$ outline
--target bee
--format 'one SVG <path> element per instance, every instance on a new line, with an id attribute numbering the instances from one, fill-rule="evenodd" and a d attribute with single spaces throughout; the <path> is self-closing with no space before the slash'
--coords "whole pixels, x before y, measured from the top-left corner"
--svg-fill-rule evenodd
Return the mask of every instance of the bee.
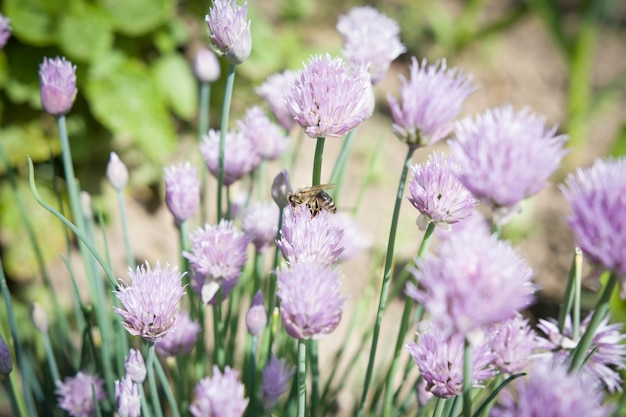
<path id="1" fill-rule="evenodd" d="M 302 205 L 306 205 L 310 212 L 312 217 L 314 217 L 322 210 L 332 213 L 336 213 L 336 206 L 331 196 L 323 190 L 334 188 L 334 184 L 322 184 L 313 186 L 301 188 L 287 195 L 287 200 L 294 208 Z"/>

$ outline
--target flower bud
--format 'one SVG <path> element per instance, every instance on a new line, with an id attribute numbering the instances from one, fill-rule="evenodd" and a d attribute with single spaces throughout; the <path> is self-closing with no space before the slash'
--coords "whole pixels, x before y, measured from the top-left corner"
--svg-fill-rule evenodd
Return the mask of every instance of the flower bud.
<path id="1" fill-rule="evenodd" d="M 10 24 L 10 20 L 1 14 L 0 15 L 0 49 L 3 48 L 6 43 L 11 35 L 12 28 L 11 28 Z"/>
<path id="2" fill-rule="evenodd" d="M 289 204 L 287 197 L 292 191 L 292 188 L 289 179 L 289 175 L 286 170 L 282 170 L 275 178 L 273 181 L 271 191 L 273 200 L 275 201 L 278 206 L 282 209 Z"/>
<path id="3" fill-rule="evenodd" d="M 268 319 L 264 304 L 263 303 L 263 293 L 259 290 L 255 295 L 252 301 L 252 303 L 246 314 L 246 325 L 248 330 L 251 335 L 256 336 L 260 333 L 267 324 Z"/>
<path id="4" fill-rule="evenodd" d="M 89 220 L 93 219 L 93 214 L 92 201 L 90 195 L 85 191 L 81 191 L 80 193 L 80 197 L 81 209 L 83 217 L 86 221 Z"/>
<path id="5" fill-rule="evenodd" d="M 129 177 L 128 169 L 115 152 L 111 152 L 110 158 L 109 162 L 107 166 L 107 178 L 111 184 L 116 190 L 121 191 L 127 184 Z"/>
<path id="6" fill-rule="evenodd" d="M 203 48 L 198 51 L 194 60 L 193 68 L 196 76 L 201 82 L 208 83 L 212 83 L 218 80 L 221 72 L 221 68 L 218 60 L 214 52 L 207 48 Z"/>
<path id="7" fill-rule="evenodd" d="M 35 326 L 38 331 L 42 333 L 48 333 L 48 319 L 46 314 L 42 307 L 37 303 L 33 303 L 31 314 L 32 319 Z"/>
<path id="8" fill-rule="evenodd" d="M 11 353 L 8 346 L 0 335 L 0 374 L 5 376 L 9 374 L 12 370 L 12 360 Z"/>
<path id="9" fill-rule="evenodd" d="M 141 384 L 145 380 L 147 371 L 146 369 L 144 360 L 139 350 L 134 349 L 130 349 L 129 354 L 126 359 L 124 365 L 125 370 L 128 377 L 134 382 Z"/>
<path id="10" fill-rule="evenodd" d="M 76 67 L 64 58 L 57 57 L 53 59 L 44 58 L 44 62 L 40 66 L 39 74 L 40 82 L 40 92 L 43 109 L 48 113 L 54 116 L 64 115 L 70 111 L 77 93 L 76 82 Z"/>

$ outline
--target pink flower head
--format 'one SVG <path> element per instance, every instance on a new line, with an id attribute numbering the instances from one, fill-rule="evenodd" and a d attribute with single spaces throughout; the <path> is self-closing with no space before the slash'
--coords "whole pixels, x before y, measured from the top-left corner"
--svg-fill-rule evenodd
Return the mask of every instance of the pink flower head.
<path id="1" fill-rule="evenodd" d="M 268 319 L 266 310 L 263 301 L 263 293 L 259 290 L 255 295 L 249 308 L 246 314 L 246 326 L 250 334 L 257 337 L 267 324 Z"/>
<path id="2" fill-rule="evenodd" d="M 291 83 L 294 82 L 298 75 L 296 71 L 287 70 L 272 75 L 267 78 L 267 80 L 255 90 L 266 101 L 279 124 L 288 132 L 296 123 L 287 106 L 283 98 L 291 90 Z"/>
<path id="3" fill-rule="evenodd" d="M 236 0 L 214 0 L 213 5 L 209 10 L 209 14 L 205 15 L 205 20 L 209 27 L 209 36 L 213 43 L 212 48 L 215 52 L 221 55 L 225 55 L 227 59 L 231 64 L 236 65 L 243 63 L 248 57 L 251 51 L 251 45 L 250 20 L 247 20 L 247 4 L 245 1 L 243 6 L 238 6 Z"/>
<path id="4" fill-rule="evenodd" d="M 453 130 L 452 121 L 459 114 L 466 99 L 475 89 L 471 84 L 471 78 L 455 68 L 447 68 L 445 59 L 429 66 L 424 59 L 421 66 L 413 56 L 410 71 L 409 81 L 401 75 L 402 84 L 400 92 L 401 104 L 389 94 L 388 99 L 393 120 L 393 131 L 401 141 L 405 142 L 411 146 L 423 146 L 432 144 L 442 139 Z"/>
<path id="5" fill-rule="evenodd" d="M 170 332 L 162 339 L 154 344 L 156 351 L 159 355 L 166 356 L 187 355 L 193 348 L 201 329 L 199 323 L 195 320 L 191 320 L 188 312 L 184 311 L 177 312 L 176 328 Z"/>
<path id="6" fill-rule="evenodd" d="M 240 417 L 244 415 L 249 399 L 245 397 L 244 386 L 238 379 L 238 372 L 227 366 L 222 374 L 218 366 L 213 365 L 213 377 L 207 377 L 198 382 L 195 388 L 195 398 L 189 408 L 190 413 L 195 417 Z"/>
<path id="7" fill-rule="evenodd" d="M 324 56 L 313 56 L 291 85 L 291 89 L 284 98 L 286 104 L 292 116 L 309 137 L 315 138 L 324 137 L 341 137 L 351 130 L 372 114 L 373 108 L 371 100 L 371 86 L 361 77 L 356 77 L 351 74 L 341 58 L 331 58 L 328 54 Z"/>
<path id="8" fill-rule="evenodd" d="M 57 381 L 57 388 L 54 392 L 59 396 L 58 403 L 59 408 L 63 409 L 72 417 L 91 417 L 95 412 L 94 396 L 92 390 L 95 392 L 95 397 L 98 402 L 102 401 L 105 397 L 105 392 L 103 388 L 103 380 L 98 376 L 82 372 L 78 372 L 75 376 L 66 378 L 62 381 Z"/>
<path id="9" fill-rule="evenodd" d="M 115 392 L 116 406 L 119 417 L 141 417 L 141 396 L 138 384 L 132 381 L 132 379 L 126 376 L 120 381 L 115 381 Z"/>
<path id="10" fill-rule="evenodd" d="M 230 186 L 237 180 L 243 177 L 249 173 L 259 165 L 261 159 L 258 155 L 252 142 L 240 132 L 229 131 L 226 135 L 224 145 L 224 174 L 223 178 L 225 186 Z M 220 132 L 216 130 L 210 129 L 200 145 L 200 150 L 203 156 L 206 166 L 214 177 L 218 179 L 219 165 Z"/>
<path id="11" fill-rule="evenodd" d="M 264 253 L 274 242 L 278 231 L 279 213 L 279 209 L 274 203 L 268 202 L 254 202 L 244 212 L 242 219 L 242 229 L 252 240 L 252 242 L 259 253 Z"/>
<path id="12" fill-rule="evenodd" d="M 12 29 L 10 25 L 10 20 L 1 14 L 0 15 L 0 49 L 3 48 L 6 44 L 11 34 Z"/>
<path id="13" fill-rule="evenodd" d="M 254 106 L 248 110 L 243 120 L 238 122 L 239 130 L 254 146 L 255 150 L 260 157 L 265 160 L 274 160 L 281 156 L 289 146 L 290 142 L 290 138 L 286 136 L 280 127 L 272 122 L 258 106 Z"/>
<path id="14" fill-rule="evenodd" d="M 221 72 L 220 64 L 214 52 L 207 48 L 200 48 L 198 51 L 194 60 L 193 68 L 196 76 L 201 82 L 208 83 L 213 83 L 219 79 Z"/>
<path id="15" fill-rule="evenodd" d="M 120 280 L 121 284 L 115 293 L 121 304 L 121 308 L 113 307 L 114 311 L 122 317 L 124 327 L 130 334 L 140 337 L 149 342 L 154 342 L 159 340 L 167 334 L 175 325 L 180 299 L 185 292 L 181 284 L 181 280 L 185 273 L 179 273 L 176 267 L 170 269 L 169 263 L 162 269 L 159 260 L 153 270 L 147 261 L 144 265 L 138 266 L 135 272 L 129 269 L 131 281 L 130 286 Z"/>
<path id="16" fill-rule="evenodd" d="M 290 379 L 294 376 L 295 370 L 293 366 L 288 366 L 285 359 L 279 359 L 272 354 L 271 358 L 266 364 L 262 372 L 261 393 L 261 400 L 264 409 L 267 413 L 275 406 L 281 396 L 287 389 L 287 385 Z"/>
<path id="17" fill-rule="evenodd" d="M 489 326 L 487 333 L 487 343 L 496 356 L 494 364 L 499 370 L 507 374 L 513 374 L 524 371 L 531 363 L 531 359 L 535 345 L 535 333 L 529 325 L 527 320 L 518 314 L 514 318 Z"/>
<path id="18" fill-rule="evenodd" d="M 77 93 L 76 82 L 76 66 L 73 65 L 63 57 L 57 57 L 53 59 L 45 58 L 40 67 L 39 73 L 41 102 L 44 110 L 48 113 L 54 116 L 64 115 L 70 111 Z"/>
<path id="19" fill-rule="evenodd" d="M 184 164 L 180 164 L 165 168 L 165 173 L 166 203 L 170 211 L 178 223 L 185 221 L 193 217 L 197 212 L 200 202 L 200 181 L 197 175 L 197 169 L 191 165 L 188 161 Z"/>

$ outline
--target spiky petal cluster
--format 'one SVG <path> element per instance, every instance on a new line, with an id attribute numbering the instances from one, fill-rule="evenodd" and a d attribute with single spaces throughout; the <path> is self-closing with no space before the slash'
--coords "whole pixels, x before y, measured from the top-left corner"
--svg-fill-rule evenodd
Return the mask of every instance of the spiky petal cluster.
<path id="1" fill-rule="evenodd" d="M 445 335 L 456 333 L 467 335 L 473 330 L 483 326 L 503 321 L 514 317 L 516 312 L 528 306 L 533 300 L 534 288 L 531 282 L 532 272 L 523 259 L 516 254 L 508 243 L 498 240 L 495 235 L 473 235 L 465 233 L 460 233 L 441 242 L 436 254 L 417 261 L 417 268 L 412 272 L 419 284 L 419 289 L 410 282 L 407 286 L 407 295 L 424 304 L 425 309 L 430 313 L 433 321 Z"/>
<path id="2" fill-rule="evenodd" d="M 213 365 L 213 377 L 207 377 L 199 381 L 195 388 L 195 398 L 189 409 L 190 413 L 195 417 L 239 417 L 243 415 L 250 399 L 245 398 L 244 386 L 238 379 L 238 372 L 227 366 L 222 374 L 218 366 Z"/>
<path id="3" fill-rule="evenodd" d="M 589 358 L 585 363 L 582 369 L 583 374 L 588 375 L 599 387 L 605 387 L 611 392 L 622 391 L 622 380 L 618 371 L 626 368 L 626 346 L 623 342 L 626 336 L 620 332 L 622 324 L 609 324 L 610 317 L 606 317 L 599 325 L 594 335 L 588 352 Z M 558 323 L 553 319 L 539 319 L 537 326 L 547 338 L 537 338 L 538 357 L 561 362 L 566 362 L 571 353 L 586 330 L 592 317 L 591 312 L 580 325 L 578 338 L 574 338 L 571 317 L 567 317 L 563 331 L 559 332 Z"/>
<path id="4" fill-rule="evenodd" d="M 626 221 L 626 161 L 626 157 L 617 159 L 598 160 L 589 168 L 578 170 L 575 175 L 570 174 L 565 182 L 566 186 L 562 190 L 571 210 L 567 222 L 574 234 L 578 244 L 591 262 L 614 272 L 622 278 L 622 283 L 626 277 Z"/>
<path id="5" fill-rule="evenodd" d="M 555 135 L 556 127 L 549 128 L 545 127 L 545 119 L 525 109 L 516 113 L 511 105 L 490 109 L 473 119 L 468 117 L 455 125 L 455 139 L 449 144 L 461 168 L 460 180 L 476 197 L 490 206 L 498 216 L 498 211 L 504 211 L 500 215 L 506 218 L 507 211 L 515 207 L 520 201 L 537 193 L 546 185 L 548 179 L 556 169 L 567 152 L 563 147 L 567 139 L 566 135 Z"/>
<path id="6" fill-rule="evenodd" d="M 226 133 L 224 145 L 224 173 L 223 180 L 225 186 L 230 186 L 237 180 L 246 175 L 258 166 L 260 159 L 251 141 L 240 132 L 230 131 Z M 209 170 L 214 177 L 218 179 L 219 167 L 219 158 L 220 132 L 211 128 L 200 144 L 200 150 L 206 165 Z"/>
<path id="7" fill-rule="evenodd" d="M 59 408 L 63 409 L 72 417 L 89 417 L 95 414 L 94 391 L 97 402 L 101 402 L 105 397 L 105 392 L 103 388 L 103 380 L 98 376 L 82 372 L 78 372 L 75 376 L 66 378 L 62 382 L 57 380 L 57 388 L 54 392 L 59 396 L 58 403 Z"/>
<path id="8" fill-rule="evenodd" d="M 141 416 L 141 395 L 138 386 L 130 377 L 126 376 L 120 381 L 115 381 L 115 392 L 116 406 L 119 417 L 137 417 Z"/>
<path id="9" fill-rule="evenodd" d="M 1 14 L 0 15 L 0 49 L 2 49 L 6 44 L 11 34 L 12 29 L 10 25 L 10 20 Z"/>
<path id="10" fill-rule="evenodd" d="M 567 367 L 561 364 L 553 364 L 537 363 L 529 370 L 528 377 L 516 379 L 512 384 L 517 395 L 500 395 L 500 399 L 491 412 L 490 416 L 497 417 L 530 417 L 539 416 L 562 417 L 602 417 L 611 415 L 612 407 L 607 405 L 602 405 L 603 397 L 602 391 L 596 390 L 588 380 L 577 375 L 568 373 Z"/>
<path id="11" fill-rule="evenodd" d="M 290 263 L 300 262 L 306 260 L 311 260 L 326 266 L 334 263 L 343 251 L 341 244 L 343 239 L 343 230 L 332 217 L 334 215 L 323 210 L 312 218 L 308 208 L 304 206 L 293 207 L 289 206 L 284 209 L 282 227 L 280 233 L 282 238 L 276 242 L 286 260 Z"/>
<path id="12" fill-rule="evenodd" d="M 279 210 L 275 204 L 270 202 L 255 202 L 245 209 L 242 219 L 242 231 L 252 238 L 252 242 L 259 253 L 264 253 L 267 249 L 274 241 L 278 232 Z"/>
<path id="13" fill-rule="evenodd" d="M 459 113 L 465 100 L 475 89 L 471 84 L 471 78 L 455 68 L 447 68 L 445 60 L 429 65 L 425 59 L 420 65 L 415 57 L 413 57 L 408 80 L 401 74 L 400 102 L 392 96 L 388 96 L 393 122 L 392 130 L 400 140 L 412 146 L 423 146 L 432 144 L 442 139 L 453 130 L 452 121 Z"/>
<path id="14" fill-rule="evenodd" d="M 145 380 L 147 372 L 145 365 L 144 359 L 139 350 L 133 349 L 131 348 L 127 357 L 125 361 L 124 366 L 126 374 L 132 381 L 141 384 Z M 177 326 L 179 325 L 177 322 Z"/>
<path id="15" fill-rule="evenodd" d="M 176 266 L 170 269 L 169 263 L 162 269 L 159 260 L 153 270 L 147 261 L 145 265 L 138 266 L 135 272 L 129 269 L 131 282 L 130 286 L 120 280 L 121 284 L 115 293 L 121 304 L 121 308 L 114 307 L 114 311 L 123 319 L 123 326 L 131 335 L 138 336 L 147 341 L 152 342 L 159 340 L 169 332 L 175 324 L 180 299 L 185 292 L 181 284 L 184 273 L 179 273 Z"/>
<path id="16" fill-rule="evenodd" d="M 52 59 L 46 58 L 40 66 L 39 74 L 40 84 L 40 91 L 42 106 L 45 111 L 54 116 L 64 115 L 70 111 L 77 93 L 76 82 L 76 66 L 73 65 L 63 57 L 57 57 Z"/>
<path id="17" fill-rule="evenodd" d="M 294 374 L 295 370 L 293 366 L 288 366 L 285 359 L 279 359 L 272 354 L 270 359 L 265 366 L 262 373 L 261 392 L 261 400 L 264 409 L 267 413 L 275 406 L 281 396 L 287 389 L 287 384 Z"/>
<path id="18" fill-rule="evenodd" d="M 417 343 L 411 342 L 407 345 L 407 349 L 418 367 L 426 383 L 426 390 L 436 396 L 442 398 L 451 398 L 462 394 L 464 350 L 464 337 L 457 334 L 447 338 L 440 332 L 431 329 L 418 336 Z M 471 348 L 472 386 L 479 387 L 482 382 L 495 375 L 495 371 L 491 365 L 494 355 L 486 345 L 480 344 Z"/>
<path id="19" fill-rule="evenodd" d="M 286 266 L 276 272 L 279 286 L 277 295 L 281 302 L 281 315 L 286 332 L 292 337 L 299 339 L 312 339 L 316 340 L 332 332 L 340 323 L 345 298 L 341 297 L 340 290 L 341 283 L 338 271 L 313 261 L 302 261 Z"/>
<path id="20" fill-rule="evenodd" d="M 214 0 L 212 6 L 209 10 L 209 14 L 205 15 L 205 20 L 209 28 L 209 36 L 213 43 L 212 48 L 215 52 L 221 55 L 225 55 L 227 59 L 231 64 L 236 65 L 243 63 L 248 57 L 251 51 L 251 39 L 250 26 L 251 22 L 247 18 L 247 4 L 245 1 L 243 6 L 238 6 L 236 0 Z"/>
<path id="21" fill-rule="evenodd" d="M 309 137 L 315 138 L 324 137 L 341 137 L 355 127 L 372 114 L 371 86 L 364 78 L 353 76 L 341 58 L 331 58 L 328 54 L 324 56 L 313 56 L 291 85 L 291 89 L 284 98 L 286 104 L 292 116 Z"/>
<path id="22" fill-rule="evenodd" d="M 165 175 L 166 203 L 170 211 L 178 223 L 185 221 L 193 217 L 197 212 L 200 202 L 200 181 L 197 175 L 197 169 L 191 166 L 190 162 L 188 161 L 182 164 L 165 168 Z"/>
<path id="23" fill-rule="evenodd" d="M 343 55 L 352 68 L 364 67 L 370 74 L 372 84 L 376 84 L 382 80 L 393 60 L 407 50 L 399 39 L 400 28 L 396 22 L 370 6 L 352 8 L 348 13 L 339 17 L 336 29 L 344 36 L 344 44 Z"/>
<path id="24" fill-rule="evenodd" d="M 531 357 L 535 346 L 535 333 L 529 325 L 527 320 L 518 314 L 513 318 L 490 326 L 487 331 L 487 343 L 496 356 L 493 364 L 502 372 L 508 374 L 513 374 L 524 371 L 531 362 Z"/>
<path id="25" fill-rule="evenodd" d="M 274 160 L 281 156 L 288 147 L 290 143 L 289 137 L 285 135 L 281 128 L 272 122 L 258 106 L 254 106 L 248 110 L 243 120 L 238 122 L 239 129 L 244 136 L 253 144 L 258 155 L 265 160 Z"/>
<path id="26" fill-rule="evenodd" d="M 420 213 L 417 223 L 423 231 L 429 223 L 433 222 L 437 225 L 449 226 L 451 224 L 456 223 L 472 215 L 478 203 L 458 179 L 456 175 L 459 169 L 454 160 L 453 156 L 447 157 L 442 154 L 430 154 L 427 162 L 423 164 L 417 164 L 411 167 L 412 176 L 409 180 L 410 195 L 409 200 Z"/>
<path id="27" fill-rule="evenodd" d="M 286 70 L 285 71 L 271 75 L 267 79 L 262 85 L 256 88 L 256 92 L 266 101 L 279 124 L 288 132 L 295 125 L 295 121 L 283 99 L 286 94 L 290 91 L 292 82 L 297 78 L 298 74 L 296 71 Z"/>
<path id="28" fill-rule="evenodd" d="M 170 332 L 162 339 L 154 344 L 156 351 L 159 355 L 166 356 L 187 355 L 193 348 L 201 329 L 199 323 L 195 320 L 191 319 L 188 312 L 182 310 L 177 313 L 176 328 Z"/>

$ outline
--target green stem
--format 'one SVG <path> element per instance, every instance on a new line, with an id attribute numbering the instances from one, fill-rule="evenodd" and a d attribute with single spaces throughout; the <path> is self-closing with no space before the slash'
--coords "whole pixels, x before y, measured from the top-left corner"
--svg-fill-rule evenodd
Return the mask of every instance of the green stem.
<path id="1" fill-rule="evenodd" d="M 5 390 L 10 400 L 12 415 L 21 417 L 23 414 L 20 409 L 18 403 L 14 388 L 10 377 L 8 375 L 4 377 L 3 385 L 4 383 Z"/>
<path id="2" fill-rule="evenodd" d="M 60 381 L 61 379 L 56 360 L 54 354 L 49 336 L 47 332 L 43 332 L 42 335 L 44 345 L 44 349 L 46 353 L 46 355 L 53 381 Z"/>
<path id="3" fill-rule="evenodd" d="M 280 250 L 276 245 L 274 254 L 273 269 L 269 276 L 270 283 L 269 284 L 268 311 L 267 311 L 269 318 L 273 317 L 274 307 L 278 305 L 276 301 L 277 281 L 277 276 L 275 272 L 277 270 L 280 257 Z M 269 337 L 263 338 L 263 350 L 268 360 L 271 356 L 273 340 L 274 340 L 274 326 L 269 325 Z M 280 208 L 279 213 L 278 228 L 276 240 L 280 240 L 283 215 L 284 208 Z"/>
<path id="4" fill-rule="evenodd" d="M 154 414 L 158 417 L 163 417 L 162 408 L 160 403 L 158 390 L 154 373 L 155 373 L 155 347 L 154 343 L 148 343 L 148 352 L 146 360 L 146 366 L 152 404 Z"/>
<path id="5" fill-rule="evenodd" d="M 213 307 L 213 312 L 215 339 L 215 361 L 221 371 L 224 369 L 225 355 L 224 346 L 225 342 L 224 337 L 224 324 L 222 321 L 222 315 L 221 306 L 223 298 L 222 295 L 222 290 L 221 285 L 216 294 L 217 300 L 216 304 Z"/>
<path id="6" fill-rule="evenodd" d="M 250 364 L 249 365 L 249 377 L 248 392 L 249 392 L 251 405 L 250 410 L 250 417 L 255 417 L 257 409 L 256 408 L 256 385 L 255 387 L 256 377 L 257 351 L 258 340 L 257 336 L 251 336 L 251 343 L 249 357 Z"/>
<path id="7" fill-rule="evenodd" d="M 211 84 L 202 81 L 200 88 L 199 100 L 198 141 L 201 143 L 209 128 L 210 112 L 210 100 Z M 208 211 L 206 194 L 206 187 L 208 172 L 206 164 L 202 161 L 201 176 L 200 209 L 201 213 L 200 217 L 202 226 L 207 222 L 207 212 Z"/>
<path id="8" fill-rule="evenodd" d="M 559 312 L 558 323 L 559 332 L 562 334 L 565 327 L 565 323 L 576 297 L 576 288 L 577 276 L 580 276 L 582 272 L 581 268 L 582 266 L 582 253 L 581 249 L 577 247 L 575 250 L 568 276 L 568 281 L 564 296 L 563 304 Z"/>
<path id="9" fill-rule="evenodd" d="M 352 143 L 355 135 L 356 127 L 347 134 L 344 140 L 338 157 L 333 168 L 329 182 L 338 185 L 343 179 L 343 175 L 340 175 L 344 172 L 343 168 L 345 167 L 347 161 L 350 154 Z"/>
<path id="10" fill-rule="evenodd" d="M 441 417 L 444 409 L 444 407 L 447 401 L 445 398 L 437 398 L 436 401 L 435 409 L 433 413 L 433 417 Z"/>
<path id="11" fill-rule="evenodd" d="M 462 387 L 463 391 L 463 417 L 471 417 L 471 412 L 472 400 L 471 396 L 472 380 L 471 355 L 471 347 L 467 337 L 464 342 L 464 351 L 463 374 L 463 383 Z"/>
<path id="12" fill-rule="evenodd" d="M 413 154 L 416 148 L 409 146 L 402 170 L 397 192 L 388 241 L 383 279 L 374 328 L 372 342 L 363 390 L 357 415 L 359 417 L 364 416 L 364 409 L 368 391 L 372 376 L 375 357 L 382 319 L 384 309 L 385 309 L 389 287 L 393 262 L 397 226 L 402 199 L 407 175 Z"/>
<path id="13" fill-rule="evenodd" d="M 321 184 L 321 174 L 323 157 L 325 138 L 321 137 L 317 139 L 315 151 L 312 179 L 312 184 L 313 186 Z"/>
<path id="14" fill-rule="evenodd" d="M 161 386 L 164 391 L 169 404 L 172 417 L 180 417 L 179 409 L 178 408 L 179 406 L 175 398 L 172 390 L 166 375 L 160 363 L 156 357 L 154 363 L 154 368 L 158 375 Z"/>
<path id="15" fill-rule="evenodd" d="M 122 225 L 123 237 L 126 251 L 126 255 L 127 261 L 128 266 L 134 270 L 136 266 L 135 260 L 131 246 L 127 217 L 125 205 L 124 196 L 122 190 L 118 190 L 117 193 L 120 216 Z"/>
<path id="16" fill-rule="evenodd" d="M 312 380 L 311 393 L 311 400 L 310 415 L 313 416 L 317 415 L 317 406 L 319 402 L 319 367 L 318 346 L 317 341 L 313 340 L 309 340 L 308 343 L 309 356 L 311 371 Z"/>
<path id="17" fill-rule="evenodd" d="M 298 340 L 298 350 L 297 373 L 297 393 L 298 397 L 297 406 L 297 417 L 305 417 L 306 413 L 306 365 L 307 353 L 306 346 L 307 342 L 304 340 Z"/>
<path id="18" fill-rule="evenodd" d="M 235 74 L 235 64 L 229 64 L 228 73 L 226 80 L 225 90 L 222 110 L 222 114 L 220 128 L 220 143 L 219 148 L 218 171 L 217 208 L 217 223 L 222 219 L 222 192 L 224 181 L 224 152 L 225 140 L 228 129 L 229 117 Z"/>

